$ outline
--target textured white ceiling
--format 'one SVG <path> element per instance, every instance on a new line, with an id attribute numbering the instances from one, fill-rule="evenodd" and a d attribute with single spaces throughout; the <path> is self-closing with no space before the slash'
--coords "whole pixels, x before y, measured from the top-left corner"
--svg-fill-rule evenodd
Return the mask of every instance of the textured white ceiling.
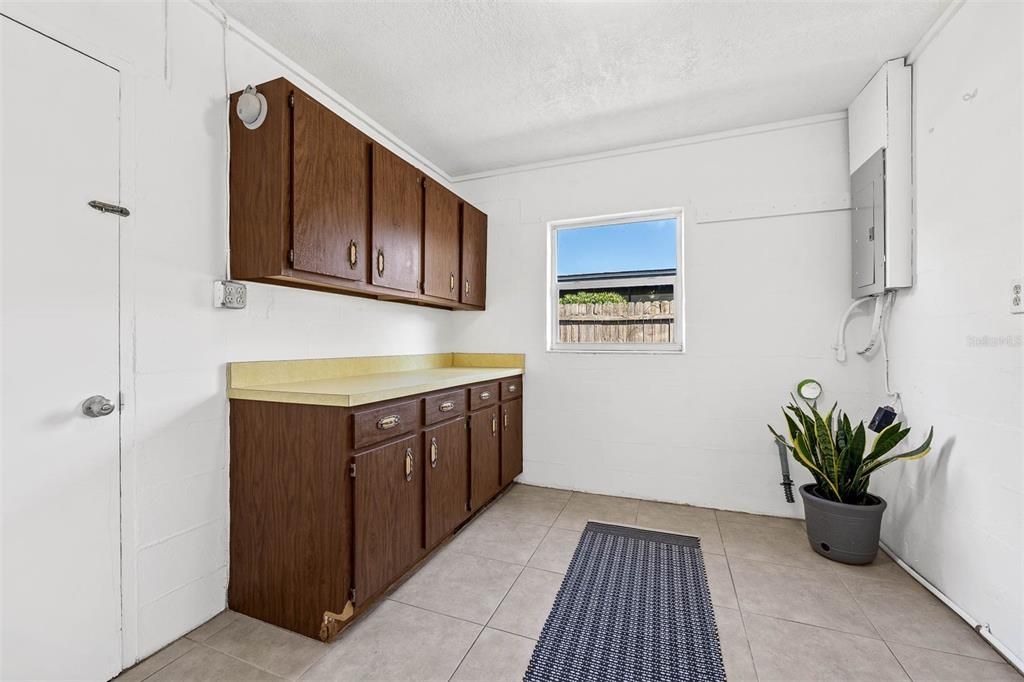
<path id="1" fill-rule="evenodd" d="M 325 2 L 217 0 L 227 12 L 349 100 L 452 176 L 633 146 L 733 128 L 843 110 L 884 60 L 906 55 L 949 2 L 667 2 L 663 3 Z"/>

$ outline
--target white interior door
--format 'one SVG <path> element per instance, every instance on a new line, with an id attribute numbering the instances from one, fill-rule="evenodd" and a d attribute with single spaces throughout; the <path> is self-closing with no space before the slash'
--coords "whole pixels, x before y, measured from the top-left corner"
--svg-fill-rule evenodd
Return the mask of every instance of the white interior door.
<path id="1" fill-rule="evenodd" d="M 89 208 L 91 199 L 117 203 L 119 192 L 119 72 L 6 18 L 0 17 L 2 200 L 2 230 L 0 236 L 2 319 L 2 404 L 2 628 L 1 679 L 109 679 L 120 671 L 120 582 L 119 411 L 93 418 L 83 414 L 83 400 L 98 394 L 117 404 L 119 387 L 118 276 L 119 217 Z"/>

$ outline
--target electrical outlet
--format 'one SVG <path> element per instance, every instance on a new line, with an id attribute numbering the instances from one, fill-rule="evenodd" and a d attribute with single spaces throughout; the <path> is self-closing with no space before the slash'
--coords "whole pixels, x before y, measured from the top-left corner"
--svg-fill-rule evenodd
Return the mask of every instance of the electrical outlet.
<path id="1" fill-rule="evenodd" d="M 1020 279 L 1011 280 L 1009 309 L 1012 314 L 1020 314 L 1024 313 L 1024 280 Z"/>
<path id="2" fill-rule="evenodd" d="M 213 302 L 215 307 L 234 309 L 242 309 L 246 307 L 247 293 L 245 284 L 235 281 L 225 280 L 214 282 Z"/>

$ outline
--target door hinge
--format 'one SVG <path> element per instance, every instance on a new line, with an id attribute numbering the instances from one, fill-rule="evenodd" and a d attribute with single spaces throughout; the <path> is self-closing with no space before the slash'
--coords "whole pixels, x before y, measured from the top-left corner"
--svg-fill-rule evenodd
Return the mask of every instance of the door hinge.
<path id="1" fill-rule="evenodd" d="M 294 262 L 294 249 L 289 249 L 288 254 L 288 262 L 293 264 Z"/>
<path id="2" fill-rule="evenodd" d="M 351 463 L 350 466 L 350 477 L 355 479 L 356 475 L 356 467 L 355 463 Z"/>
<path id="3" fill-rule="evenodd" d="M 290 94 L 289 97 L 288 101 L 289 107 L 294 107 L 295 103 L 295 98 L 294 94 Z"/>
<path id="4" fill-rule="evenodd" d="M 111 213 L 119 216 L 120 217 L 127 217 L 130 215 L 130 211 L 125 207 L 97 200 L 88 201 L 88 206 L 102 213 Z"/>
<path id="5" fill-rule="evenodd" d="M 356 587 L 355 589 L 354 587 L 350 589 L 350 599 L 354 604 L 357 600 L 357 594 Z"/>

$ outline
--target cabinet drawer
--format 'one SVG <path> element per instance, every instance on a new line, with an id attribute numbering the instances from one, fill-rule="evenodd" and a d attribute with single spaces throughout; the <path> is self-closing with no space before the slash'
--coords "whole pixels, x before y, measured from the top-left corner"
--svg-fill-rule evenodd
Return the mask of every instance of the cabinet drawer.
<path id="1" fill-rule="evenodd" d="M 358 449 L 376 443 L 413 431 L 418 427 L 419 414 L 418 413 L 419 401 L 410 401 L 354 413 L 354 448 Z"/>
<path id="2" fill-rule="evenodd" d="M 429 425 L 455 417 L 464 415 L 466 404 L 466 390 L 458 390 L 424 398 L 425 415 L 424 419 L 425 424 Z"/>
<path id="3" fill-rule="evenodd" d="M 503 380 L 500 383 L 500 394 L 501 400 L 505 400 L 517 397 L 522 395 L 522 381 L 521 376 L 509 379 Z"/>
<path id="4" fill-rule="evenodd" d="M 499 385 L 496 383 L 470 387 L 469 408 L 471 411 L 486 407 L 497 403 L 499 396 Z"/>

